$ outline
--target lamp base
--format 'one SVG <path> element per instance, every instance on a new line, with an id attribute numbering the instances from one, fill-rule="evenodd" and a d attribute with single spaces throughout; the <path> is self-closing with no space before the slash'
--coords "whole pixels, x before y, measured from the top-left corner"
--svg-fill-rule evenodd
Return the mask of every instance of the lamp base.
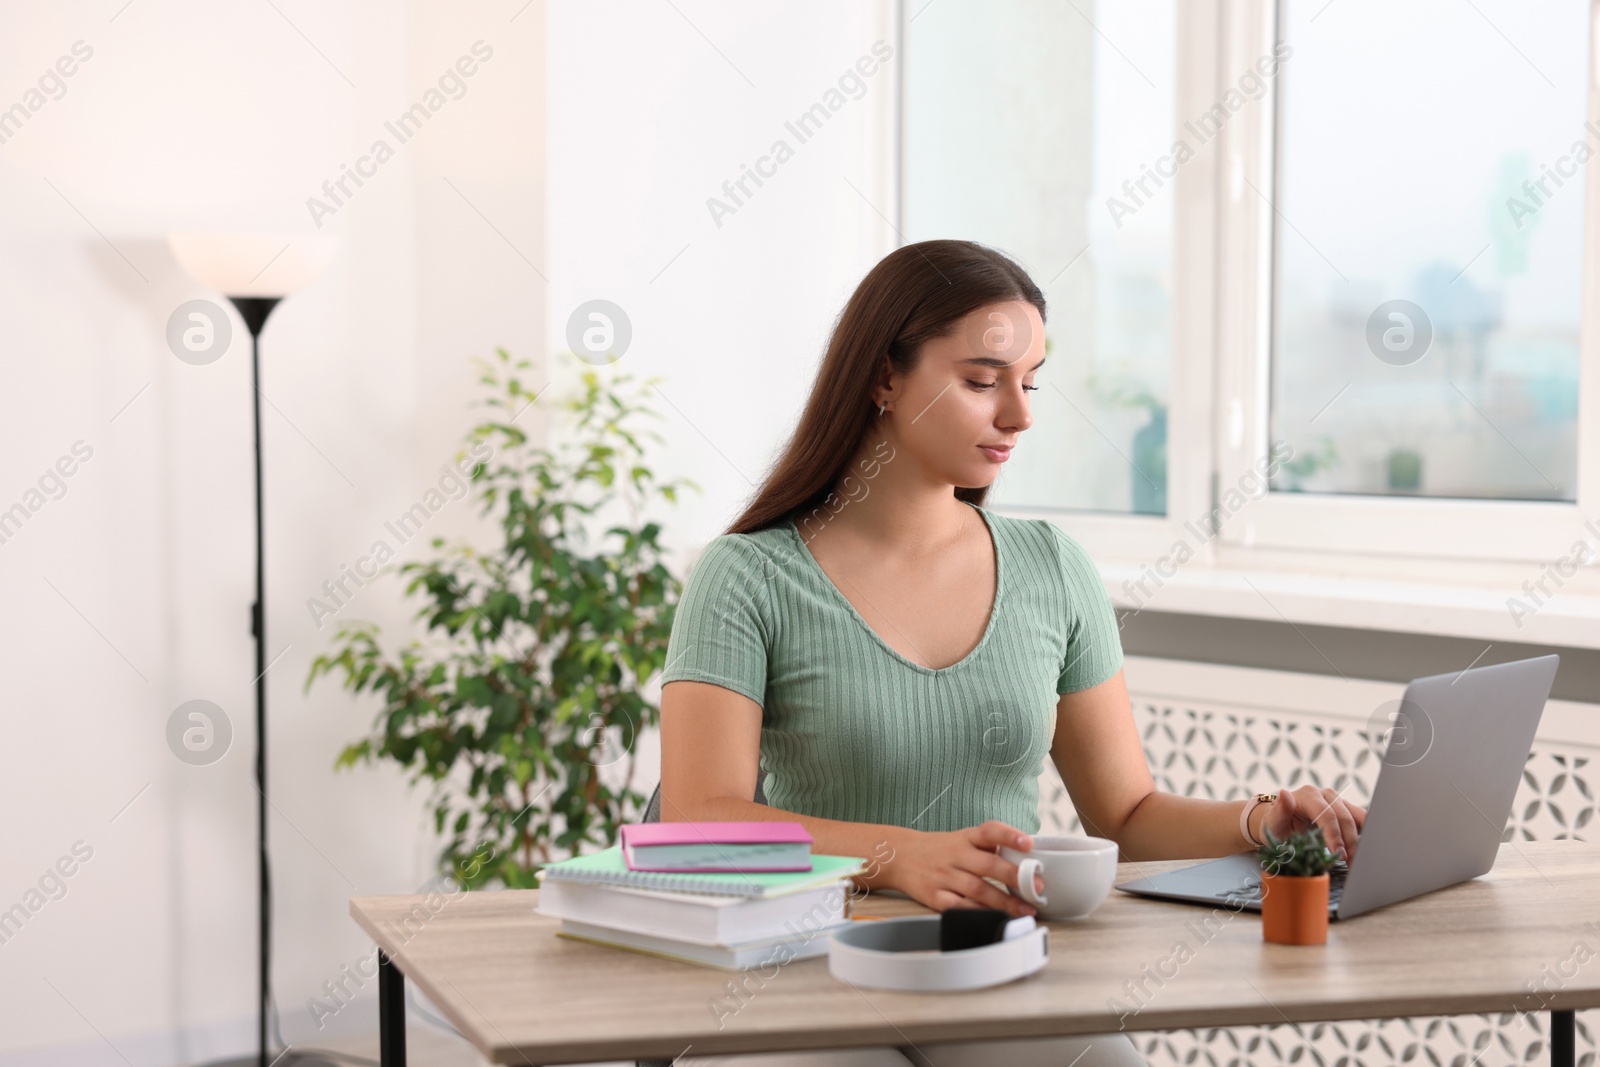
<path id="1" fill-rule="evenodd" d="M 280 1054 L 278 1059 L 269 1061 L 273 1067 L 349 1067 L 349 1065 L 320 1055 L 313 1051 L 301 1052 L 291 1047 Z M 211 1061 L 196 1067 L 260 1067 L 260 1059 L 255 1053 L 244 1056 Z"/>

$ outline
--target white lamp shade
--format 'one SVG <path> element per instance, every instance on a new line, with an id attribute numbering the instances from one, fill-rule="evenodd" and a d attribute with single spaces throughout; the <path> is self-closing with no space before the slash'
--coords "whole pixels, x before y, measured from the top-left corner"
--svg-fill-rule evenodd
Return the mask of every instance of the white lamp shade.
<path id="1" fill-rule="evenodd" d="M 339 243 L 330 235 L 299 233 L 212 233 L 190 232 L 169 234 L 168 243 L 179 264 L 197 282 L 230 297 L 284 297 L 309 285 L 333 259 Z"/>

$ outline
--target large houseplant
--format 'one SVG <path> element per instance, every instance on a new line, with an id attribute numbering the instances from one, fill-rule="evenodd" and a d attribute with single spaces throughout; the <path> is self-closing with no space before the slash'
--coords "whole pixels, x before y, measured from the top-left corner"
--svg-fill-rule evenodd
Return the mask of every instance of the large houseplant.
<path id="1" fill-rule="evenodd" d="M 1326 943 L 1328 930 L 1329 872 L 1337 862 L 1337 856 L 1327 847 L 1320 827 L 1314 825 L 1279 840 L 1269 830 L 1265 830 L 1265 843 L 1258 848 L 1256 855 L 1262 871 L 1262 926 L 1264 941 L 1297 945 Z"/>
<path id="2" fill-rule="evenodd" d="M 471 470 L 471 495 L 498 527 L 498 545 L 487 551 L 434 538 L 431 555 L 402 565 L 406 596 L 420 599 L 425 638 L 388 652 L 371 622 L 341 626 L 331 651 L 314 659 L 306 684 L 334 674 L 351 693 L 375 692 L 383 702 L 370 734 L 344 748 L 337 765 L 392 759 L 430 786 L 435 828 L 445 839 L 440 869 L 460 870 L 473 859 L 469 888 L 497 882 L 513 888 L 532 887 L 541 864 L 590 844 L 609 845 L 619 826 L 642 811 L 647 796 L 632 787 L 633 740 L 659 717 L 644 688 L 663 665 L 680 582 L 664 563 L 658 524 L 643 520 L 645 506 L 658 498 L 673 502 L 683 482 L 658 479 L 646 462 L 649 383 L 586 372 L 579 395 L 554 406 L 550 447 L 534 444 L 518 421 L 537 398 L 523 384 L 531 366 L 501 351 L 482 367 L 488 417 L 466 435 L 473 457 L 490 456 Z"/>

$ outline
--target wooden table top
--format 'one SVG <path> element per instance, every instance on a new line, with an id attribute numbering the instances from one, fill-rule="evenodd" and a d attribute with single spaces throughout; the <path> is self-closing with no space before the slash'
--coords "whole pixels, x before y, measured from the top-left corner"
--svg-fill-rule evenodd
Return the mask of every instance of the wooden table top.
<path id="1" fill-rule="evenodd" d="M 951 1040 L 1335 1020 L 1600 1007 L 1600 845 L 1568 840 L 1503 844 L 1492 872 L 1467 882 L 1331 925 L 1325 946 L 1282 946 L 1262 941 L 1259 914 L 1137 897 L 1118 891 L 1085 920 L 1051 923 L 1048 967 L 1021 981 L 967 993 L 912 994 L 860 988 L 833 979 L 824 957 L 739 973 L 716 970 L 553 936 L 559 921 L 535 913 L 537 891 L 489 891 L 434 898 L 398 896 L 352 898 L 351 915 L 490 1061 L 541 1064 L 864 1045 L 900 1045 Z M 926 914 L 906 898 L 874 897 L 857 902 L 857 915 Z M 1187 860 L 1121 864 L 1118 881 L 1194 863 Z"/>

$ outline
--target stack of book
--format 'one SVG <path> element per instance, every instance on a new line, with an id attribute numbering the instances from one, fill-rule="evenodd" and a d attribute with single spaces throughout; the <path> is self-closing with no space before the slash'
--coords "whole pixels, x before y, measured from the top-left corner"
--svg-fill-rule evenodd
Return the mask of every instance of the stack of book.
<path id="1" fill-rule="evenodd" d="M 864 859 L 809 853 L 811 838 L 798 822 L 637 824 L 623 827 L 619 844 L 604 851 L 550 864 L 541 873 L 538 912 L 562 920 L 557 935 L 733 971 L 826 954 L 830 930 L 848 920 L 849 877 L 864 869 Z"/>

